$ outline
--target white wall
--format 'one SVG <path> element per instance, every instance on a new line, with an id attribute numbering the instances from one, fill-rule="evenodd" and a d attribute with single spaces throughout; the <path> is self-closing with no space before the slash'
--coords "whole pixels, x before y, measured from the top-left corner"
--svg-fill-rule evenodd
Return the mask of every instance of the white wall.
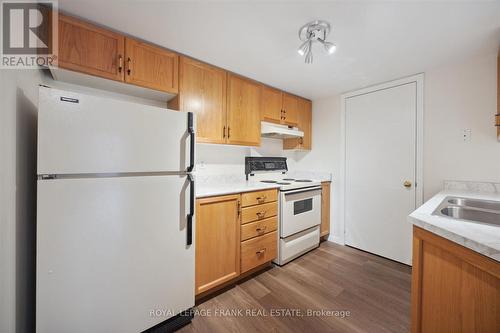
<path id="1" fill-rule="evenodd" d="M 425 73 L 424 133 L 424 198 L 428 199 L 441 189 L 443 180 L 500 181 L 500 142 L 497 142 L 494 124 L 494 115 L 497 109 L 497 52 L 474 57 L 463 62 L 453 64 L 430 70 Z M 472 129 L 471 142 L 463 142 L 462 130 L 466 128 Z"/>

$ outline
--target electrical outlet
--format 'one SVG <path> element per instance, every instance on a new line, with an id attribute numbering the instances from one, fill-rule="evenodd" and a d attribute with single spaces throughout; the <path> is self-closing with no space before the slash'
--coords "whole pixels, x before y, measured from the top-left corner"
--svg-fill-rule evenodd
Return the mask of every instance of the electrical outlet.
<path id="1" fill-rule="evenodd" d="M 464 142 L 470 142 L 471 140 L 471 129 L 463 129 L 462 134 L 463 143 Z"/>

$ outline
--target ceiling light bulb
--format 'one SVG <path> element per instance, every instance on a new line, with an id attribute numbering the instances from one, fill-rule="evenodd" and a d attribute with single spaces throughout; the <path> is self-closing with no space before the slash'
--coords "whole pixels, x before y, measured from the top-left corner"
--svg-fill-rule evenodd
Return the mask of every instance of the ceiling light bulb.
<path id="1" fill-rule="evenodd" d="M 299 47 L 298 52 L 301 56 L 303 56 L 307 53 L 309 45 L 309 41 L 306 41 Z"/>
<path id="2" fill-rule="evenodd" d="M 323 43 L 326 50 L 329 54 L 333 54 L 336 50 L 336 45 L 332 43 L 328 42 L 325 42 Z"/>

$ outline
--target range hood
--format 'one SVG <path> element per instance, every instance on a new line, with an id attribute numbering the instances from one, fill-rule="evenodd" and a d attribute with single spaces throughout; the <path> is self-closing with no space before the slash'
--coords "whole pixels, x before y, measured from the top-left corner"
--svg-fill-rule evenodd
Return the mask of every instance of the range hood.
<path id="1" fill-rule="evenodd" d="M 296 127 L 290 127 L 286 125 L 282 125 L 261 121 L 261 136 L 264 137 L 283 139 L 290 138 L 294 138 L 303 137 L 305 134 Z"/>

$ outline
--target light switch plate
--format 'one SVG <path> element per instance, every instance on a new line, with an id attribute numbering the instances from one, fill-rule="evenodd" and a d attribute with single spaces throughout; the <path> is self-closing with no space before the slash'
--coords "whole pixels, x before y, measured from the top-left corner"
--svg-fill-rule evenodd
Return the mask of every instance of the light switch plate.
<path id="1" fill-rule="evenodd" d="M 463 129 L 462 133 L 462 137 L 464 142 L 470 142 L 471 140 L 471 129 Z"/>

